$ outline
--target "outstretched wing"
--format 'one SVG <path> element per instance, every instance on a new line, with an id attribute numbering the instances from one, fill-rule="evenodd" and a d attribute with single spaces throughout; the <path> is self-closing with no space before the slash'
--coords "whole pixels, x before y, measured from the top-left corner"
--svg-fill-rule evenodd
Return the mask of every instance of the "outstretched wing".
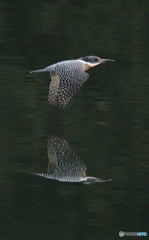
<path id="1" fill-rule="evenodd" d="M 55 136 L 51 136 L 48 140 L 47 145 L 48 158 L 49 162 L 48 163 L 48 167 L 46 173 L 34 173 L 34 175 L 44 177 L 49 179 L 53 179 L 64 182 L 80 182 L 81 177 L 86 177 L 86 170 L 87 170 L 86 166 L 80 159 L 77 155 L 71 148 L 67 141 L 61 138 Z"/>
<path id="2" fill-rule="evenodd" d="M 67 141 L 61 138 L 57 137 L 49 137 L 47 145 L 48 152 L 48 156 L 49 162 L 47 172 L 49 174 L 53 173 L 53 176 L 68 178 L 69 177 L 77 177 L 86 176 L 86 171 L 87 169 L 85 165 L 80 159 L 77 154 L 73 151 Z"/>
<path id="3" fill-rule="evenodd" d="M 58 64 L 53 71 L 50 72 L 51 76 L 51 80 L 49 88 L 49 95 L 48 97 L 50 104 L 54 105 L 58 105 L 63 106 L 67 105 L 73 96 L 77 91 L 84 83 L 88 79 L 89 75 L 81 69 L 81 66 L 76 64 L 73 62 L 69 63 L 65 62 L 62 64 Z"/>

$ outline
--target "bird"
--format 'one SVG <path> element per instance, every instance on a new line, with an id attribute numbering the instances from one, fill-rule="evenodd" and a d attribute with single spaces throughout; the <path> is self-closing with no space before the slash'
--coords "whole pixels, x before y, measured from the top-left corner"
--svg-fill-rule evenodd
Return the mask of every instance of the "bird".
<path id="1" fill-rule="evenodd" d="M 33 173 L 34 175 L 42 177 L 53 180 L 56 180 L 62 182 L 68 182 L 81 183 L 88 184 L 100 182 L 107 182 L 111 181 L 111 179 L 103 180 L 105 179 L 100 179 L 96 177 L 88 176 L 86 174 L 87 169 L 86 165 L 82 162 L 78 156 L 72 149 L 69 144 L 65 139 L 57 137 L 58 136 L 50 136 L 48 139 L 47 144 L 48 160 L 48 164 L 47 171 L 44 173 Z"/>
<path id="2" fill-rule="evenodd" d="M 48 98 L 49 104 L 56 106 L 60 106 L 65 107 L 70 101 L 73 96 L 77 91 L 87 80 L 89 76 L 89 75 L 86 71 L 91 68 L 103 63 L 112 62 L 116 61 L 114 60 L 101 58 L 97 56 L 87 56 L 83 57 L 71 60 L 67 60 L 55 63 L 44 68 L 37 70 L 30 71 L 30 73 L 49 72 L 51 77 L 51 81 L 50 81 Z"/>

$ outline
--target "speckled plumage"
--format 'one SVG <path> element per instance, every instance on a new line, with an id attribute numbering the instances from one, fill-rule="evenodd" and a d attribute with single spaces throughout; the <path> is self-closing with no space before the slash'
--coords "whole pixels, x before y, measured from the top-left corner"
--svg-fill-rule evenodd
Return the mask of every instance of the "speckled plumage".
<path id="1" fill-rule="evenodd" d="M 81 61 L 75 60 L 70 60 L 66 61 L 63 61 L 49 66 L 43 69 L 32 71 L 33 72 L 45 72 L 49 71 L 51 76 L 51 81 L 49 87 L 49 92 L 48 99 L 50 104 L 64 106 L 68 104 L 68 103 L 76 92 L 83 84 L 88 78 L 89 74 L 82 70 L 83 69 L 83 65 Z"/>
<path id="2" fill-rule="evenodd" d="M 64 182 L 79 182 L 81 181 L 81 177 L 85 177 L 86 175 L 86 167 L 82 161 L 81 161 L 77 155 L 71 148 L 67 142 L 67 141 L 58 137 L 50 137 L 47 144 L 48 156 L 49 163 L 48 164 L 47 173 L 36 173 L 36 175 L 51 179 L 52 179 Z"/>
<path id="3" fill-rule="evenodd" d="M 55 64 L 52 66 L 50 71 L 51 77 L 51 82 L 49 88 L 49 97 L 48 95 L 49 102 L 53 105 L 58 105 L 65 106 L 76 92 L 83 84 L 88 78 L 89 76 L 86 72 L 82 71 L 82 63 L 78 61 L 74 60 L 69 60 L 71 61 L 66 61 Z M 55 82 L 56 84 L 52 83 Z"/>
<path id="4" fill-rule="evenodd" d="M 51 81 L 49 87 L 49 92 L 48 99 L 50 104 L 55 105 L 63 106 L 67 105 L 73 96 L 77 91 L 87 80 L 89 76 L 89 74 L 85 72 L 90 68 L 106 62 L 112 62 L 115 60 L 107 59 L 103 59 L 96 56 L 88 56 L 73 60 L 68 60 L 56 63 L 57 64 L 50 65 L 42 69 L 36 70 L 30 72 L 50 72 L 51 77 Z"/>
<path id="5" fill-rule="evenodd" d="M 50 136 L 52 137 L 49 137 L 47 145 L 48 159 L 49 160 L 47 170 L 45 173 L 34 173 L 34 175 L 63 182 L 76 182 L 74 183 L 81 182 L 87 184 L 98 182 L 102 183 L 111 181 L 111 179 L 105 179 L 107 180 L 96 178 L 97 177 L 86 176 L 86 172 L 87 170 L 86 165 L 82 162 L 78 156 L 71 148 L 67 141 L 61 138 L 54 136 Z"/>

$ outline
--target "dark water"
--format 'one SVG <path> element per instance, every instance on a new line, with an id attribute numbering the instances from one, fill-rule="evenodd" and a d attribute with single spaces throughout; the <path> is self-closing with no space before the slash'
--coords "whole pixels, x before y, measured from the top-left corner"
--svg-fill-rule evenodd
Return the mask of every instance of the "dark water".
<path id="1" fill-rule="evenodd" d="M 149 68 L 149 42 L 148 25 L 149 19 L 147 1 L 134 0 L 124 1 L 110 0 L 80 1 L 69 0 L 57 1 L 19 1 L 1 0 L 0 5 L 0 79 L 1 83 L 0 98 L 1 115 L 0 120 L 1 133 L 0 188 L 0 239 L 23 239 L 105 239 L 119 239 L 118 234 L 120 230 L 131 232 L 145 231 L 149 233 L 148 217 L 149 213 L 149 164 L 148 117 L 149 99 L 148 94 L 149 86 L 148 82 Z M 49 107 L 47 99 L 48 94 L 49 74 L 30 75 L 28 72 L 33 69 L 37 69 L 61 60 L 75 58 L 87 55 L 97 55 L 102 57 L 116 59 L 115 63 L 102 65 L 90 70 L 90 77 L 88 81 L 75 97 L 69 106 L 64 109 Z M 64 139 L 87 168 L 87 175 L 107 179 L 111 178 L 112 182 L 85 185 L 78 183 L 60 182 L 32 175 L 33 172 L 45 172 L 48 166 L 47 141 L 52 136 Z"/>

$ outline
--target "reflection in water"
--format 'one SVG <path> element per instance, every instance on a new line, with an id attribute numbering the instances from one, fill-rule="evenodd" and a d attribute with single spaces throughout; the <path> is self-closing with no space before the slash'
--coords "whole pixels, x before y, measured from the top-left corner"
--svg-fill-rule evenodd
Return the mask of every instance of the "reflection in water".
<path id="1" fill-rule="evenodd" d="M 98 182 L 108 182 L 112 180 L 110 179 L 105 179 L 107 180 L 97 178 L 95 177 L 87 176 L 86 173 L 87 169 L 85 164 L 81 161 L 77 155 L 71 148 L 67 142 L 67 141 L 61 138 L 51 136 L 53 137 L 49 137 L 47 145 L 48 157 L 49 162 L 48 165 L 47 172 L 45 173 L 34 173 L 34 175 L 36 175 L 50 179 L 51 179 L 64 182 L 81 182 L 87 184 Z"/>

